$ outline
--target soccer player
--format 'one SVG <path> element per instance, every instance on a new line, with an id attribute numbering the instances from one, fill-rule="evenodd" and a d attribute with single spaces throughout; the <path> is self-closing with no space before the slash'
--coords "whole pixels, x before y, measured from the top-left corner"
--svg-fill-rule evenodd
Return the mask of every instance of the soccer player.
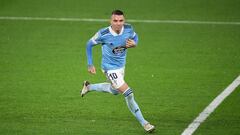
<path id="1" fill-rule="evenodd" d="M 151 132 L 156 128 L 145 120 L 138 105 L 135 101 L 133 91 L 124 80 L 124 72 L 125 68 L 126 60 L 127 49 L 136 47 L 138 40 L 138 35 L 134 32 L 133 27 L 129 24 L 125 23 L 124 13 L 119 10 L 113 10 L 111 17 L 110 26 L 105 28 L 100 29 L 87 43 L 86 51 L 87 53 L 88 68 L 88 72 L 92 74 L 96 74 L 96 70 L 93 64 L 92 53 L 92 47 L 98 44 L 102 44 L 102 70 L 105 74 L 110 83 L 105 83 L 91 84 L 87 81 L 84 81 L 83 86 L 81 93 L 82 97 L 88 93 L 92 91 L 107 92 L 116 95 L 120 93 L 124 95 L 128 108 L 147 132 Z"/>

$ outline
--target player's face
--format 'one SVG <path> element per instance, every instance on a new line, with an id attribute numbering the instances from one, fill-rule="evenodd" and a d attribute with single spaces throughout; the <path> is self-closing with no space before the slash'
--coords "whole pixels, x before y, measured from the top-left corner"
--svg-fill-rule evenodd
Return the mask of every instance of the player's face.
<path id="1" fill-rule="evenodd" d="M 112 15 L 111 18 L 111 23 L 110 21 L 112 29 L 116 32 L 119 33 L 121 30 L 125 22 L 125 19 L 123 15 Z"/>

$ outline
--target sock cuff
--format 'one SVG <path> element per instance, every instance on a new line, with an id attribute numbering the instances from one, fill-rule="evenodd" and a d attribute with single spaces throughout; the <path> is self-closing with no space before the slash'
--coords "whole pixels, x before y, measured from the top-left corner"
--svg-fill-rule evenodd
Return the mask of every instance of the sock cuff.
<path id="1" fill-rule="evenodd" d="M 132 93 L 133 93 L 132 89 L 130 88 L 129 88 L 122 94 L 126 97 Z"/>

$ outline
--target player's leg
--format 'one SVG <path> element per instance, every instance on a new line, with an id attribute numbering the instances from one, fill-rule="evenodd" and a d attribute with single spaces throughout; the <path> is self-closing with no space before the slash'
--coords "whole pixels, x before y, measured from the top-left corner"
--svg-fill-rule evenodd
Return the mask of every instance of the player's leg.
<path id="1" fill-rule="evenodd" d="M 130 88 L 129 87 L 127 83 L 125 83 L 124 78 L 124 68 L 122 68 L 122 69 L 110 71 L 108 72 L 107 73 L 109 79 L 112 83 L 112 86 L 125 96 L 125 99 L 128 107 L 131 112 L 136 118 L 144 128 L 146 131 L 150 132 L 154 130 L 154 126 L 152 125 L 147 121 L 144 118 L 139 107 L 134 98 L 134 95 L 132 89 Z"/>
<path id="2" fill-rule="evenodd" d="M 128 107 L 131 112 L 136 118 L 144 128 L 147 132 L 152 132 L 155 128 L 154 126 L 149 123 L 149 122 L 145 120 L 137 103 L 134 98 L 134 95 L 132 89 L 128 87 L 127 83 L 125 83 L 120 87 L 118 89 L 125 97 L 126 102 Z"/>
<path id="3" fill-rule="evenodd" d="M 140 123 L 143 126 L 149 122 L 145 120 L 143 116 L 139 107 L 134 98 L 134 95 L 132 89 L 128 87 L 127 83 L 125 83 L 119 88 L 118 89 L 124 96 L 128 107 L 131 112 L 136 118 Z"/>
<path id="4" fill-rule="evenodd" d="M 82 97 L 89 92 L 92 91 L 105 92 L 110 93 L 114 95 L 116 95 L 120 93 L 115 89 L 112 88 L 110 83 L 103 83 L 91 84 L 87 81 L 84 81 L 83 85 L 83 89 L 81 91 L 81 95 Z"/>
<path id="5" fill-rule="evenodd" d="M 117 90 L 113 88 L 112 88 L 111 84 L 106 82 L 107 83 L 102 83 L 90 84 L 90 82 L 86 81 L 84 81 L 82 90 L 81 91 L 81 95 L 82 97 L 89 92 L 92 91 L 105 92 L 110 93 L 114 95 L 118 95 L 119 94 L 118 90 Z M 108 74 L 103 70 L 102 69 L 103 74 L 104 72 L 105 74 L 108 79 Z"/>

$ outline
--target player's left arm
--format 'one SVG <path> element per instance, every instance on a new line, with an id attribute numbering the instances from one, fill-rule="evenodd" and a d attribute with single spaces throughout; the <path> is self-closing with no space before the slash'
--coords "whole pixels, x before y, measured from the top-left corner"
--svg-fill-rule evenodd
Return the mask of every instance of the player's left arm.
<path id="1" fill-rule="evenodd" d="M 138 35 L 134 32 L 133 37 L 128 39 L 127 38 L 126 44 L 126 48 L 132 48 L 137 46 L 138 42 Z"/>

